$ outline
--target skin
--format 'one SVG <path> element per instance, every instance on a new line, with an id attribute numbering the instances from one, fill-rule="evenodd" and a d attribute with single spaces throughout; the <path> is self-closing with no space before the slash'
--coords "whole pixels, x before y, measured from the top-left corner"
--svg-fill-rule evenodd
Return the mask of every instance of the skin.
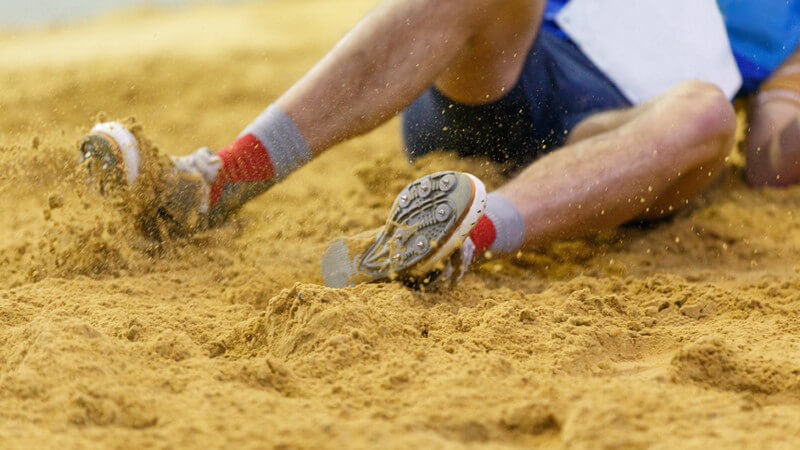
<path id="1" fill-rule="evenodd" d="M 276 102 L 293 120 L 316 155 L 338 143 L 369 131 L 398 114 L 434 82 L 453 99 L 471 103 L 483 103 L 497 99 L 517 81 L 540 20 L 543 2 L 514 0 L 387 0 L 377 7 L 352 30 L 316 65 Z"/>
<path id="2" fill-rule="evenodd" d="M 580 236 L 634 220 L 652 220 L 672 214 L 710 183 L 719 172 L 733 143 L 736 124 L 734 111 L 724 94 L 714 86 L 699 82 L 688 82 L 677 86 L 653 101 L 620 114 L 609 129 L 577 140 L 537 161 L 499 190 L 520 209 L 526 224 L 526 245 L 541 245 L 553 240 Z M 600 126 L 588 122 L 583 127 L 596 129 Z M 600 118 L 604 123 L 608 116 Z"/>
<path id="3" fill-rule="evenodd" d="M 747 179 L 753 186 L 784 186 L 794 184 L 800 181 L 800 110 L 800 82 L 796 82 L 796 89 L 785 88 L 775 89 L 761 89 L 755 97 L 751 114 L 750 132 L 747 141 Z M 767 86 L 776 79 L 794 78 L 800 81 L 800 51 L 796 51 L 770 78 L 764 85 Z"/>
<path id="4" fill-rule="evenodd" d="M 481 104 L 496 100 L 513 87 L 540 26 L 544 2 L 527 0 L 387 0 L 358 24 L 329 54 L 276 102 L 291 116 L 316 155 L 323 152 L 335 144 L 368 131 L 399 113 L 433 83 L 447 96 L 462 103 Z M 525 217 L 527 245 L 537 245 L 556 239 L 575 237 L 637 219 L 647 220 L 665 216 L 675 211 L 710 183 L 721 167 L 733 141 L 736 124 L 734 109 L 719 89 L 706 83 L 686 82 L 646 104 L 631 109 L 592 116 L 573 130 L 566 146 L 538 160 L 500 189 Z"/>

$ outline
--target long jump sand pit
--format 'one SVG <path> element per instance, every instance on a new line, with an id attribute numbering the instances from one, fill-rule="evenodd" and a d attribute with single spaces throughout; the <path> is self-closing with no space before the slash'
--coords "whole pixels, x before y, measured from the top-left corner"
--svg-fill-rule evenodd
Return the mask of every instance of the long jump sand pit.
<path id="1" fill-rule="evenodd" d="M 503 181 L 499 167 L 443 156 L 411 166 L 403 158 L 397 121 L 328 153 L 246 207 L 236 218 L 219 229 L 158 243 L 136 231 L 130 216 L 87 187 L 76 167 L 76 143 L 101 110 L 111 118 L 135 116 L 143 133 L 165 153 L 187 153 L 203 145 L 220 148 L 316 61 L 375 2 L 369 1 L 278 0 L 251 5 L 134 12 L 52 30 L 0 33 L 0 448 L 166 448 L 199 447 L 293 448 L 628 447 L 795 447 L 800 437 L 800 189 L 753 191 L 744 186 L 736 156 L 715 188 L 675 218 L 647 228 L 628 227 L 587 240 L 555 244 L 545 251 L 488 263 L 447 292 L 420 293 L 397 284 L 371 284 L 343 290 L 321 288 L 319 256 L 331 238 L 380 225 L 397 190 L 416 176 L 446 167 L 473 171 L 494 187 Z"/>

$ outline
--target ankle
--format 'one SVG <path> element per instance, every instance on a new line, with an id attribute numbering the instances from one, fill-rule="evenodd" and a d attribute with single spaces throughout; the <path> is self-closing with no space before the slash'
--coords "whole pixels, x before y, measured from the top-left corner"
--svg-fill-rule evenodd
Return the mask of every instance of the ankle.
<path id="1" fill-rule="evenodd" d="M 294 171 L 311 160 L 313 155 L 307 142 L 291 118 L 276 105 L 272 105 L 259 115 L 242 133 L 234 144 L 243 139 L 252 146 L 256 146 L 266 153 L 270 161 L 273 176 L 277 178 L 277 181 L 284 179 Z"/>
<path id="2" fill-rule="evenodd" d="M 523 217 L 517 208 L 505 197 L 499 193 L 495 192 L 488 195 L 486 212 L 481 218 L 473 229 L 469 236 L 475 246 L 474 258 L 486 252 L 491 256 L 502 256 L 514 253 L 521 247 L 524 241 L 524 234 L 525 230 Z"/>
<path id="3" fill-rule="evenodd" d="M 268 108 L 249 125 L 245 129 L 233 143 L 217 153 L 223 165 L 212 186 L 210 204 L 215 205 L 225 190 L 226 185 L 248 185 L 246 196 L 241 196 L 241 202 L 235 200 L 230 207 L 236 208 L 253 196 L 259 194 L 278 181 L 283 179 L 309 161 L 312 156 L 310 148 L 289 116 L 274 105 Z M 232 187 L 232 191 L 240 191 L 240 188 Z"/>

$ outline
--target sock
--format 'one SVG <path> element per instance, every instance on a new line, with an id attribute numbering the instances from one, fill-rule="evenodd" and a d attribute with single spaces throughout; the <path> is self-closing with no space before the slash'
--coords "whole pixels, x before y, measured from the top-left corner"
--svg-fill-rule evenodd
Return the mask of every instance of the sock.
<path id="1" fill-rule="evenodd" d="M 487 196 L 487 210 L 470 233 L 469 237 L 475 247 L 473 256 L 477 257 L 487 251 L 496 256 L 508 255 L 518 250 L 523 243 L 525 229 L 523 217 L 516 207 L 505 197 L 501 193 L 493 192 Z"/>
<path id="2" fill-rule="evenodd" d="M 223 209 L 227 210 L 234 209 L 253 197 L 263 192 L 276 182 L 285 178 L 292 172 L 311 160 L 312 156 L 310 148 L 290 117 L 277 106 L 272 105 L 259 115 L 239 136 L 231 145 L 219 151 L 217 155 L 222 162 L 211 189 L 209 202 L 212 208 L 218 203 L 224 203 Z"/>

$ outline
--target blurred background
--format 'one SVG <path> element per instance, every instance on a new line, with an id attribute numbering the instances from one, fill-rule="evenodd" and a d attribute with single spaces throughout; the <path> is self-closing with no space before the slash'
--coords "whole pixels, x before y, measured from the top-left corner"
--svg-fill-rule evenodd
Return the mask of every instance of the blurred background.
<path id="1" fill-rule="evenodd" d="M 240 2 L 243 0 L 0 0 L 0 29 L 14 29 L 44 26 L 61 23 L 92 17 L 118 9 L 126 9 L 153 6 L 174 7 L 191 4 L 228 3 Z"/>

